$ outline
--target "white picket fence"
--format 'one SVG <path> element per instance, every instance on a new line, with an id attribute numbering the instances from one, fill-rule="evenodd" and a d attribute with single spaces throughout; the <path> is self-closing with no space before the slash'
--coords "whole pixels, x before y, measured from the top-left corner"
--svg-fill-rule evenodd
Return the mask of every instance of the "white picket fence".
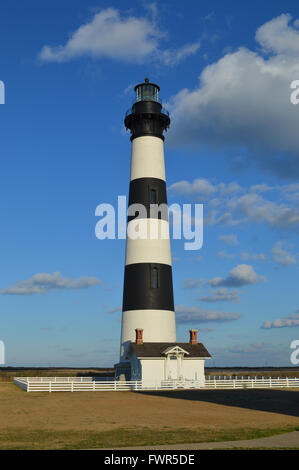
<path id="1" fill-rule="evenodd" d="M 282 378 L 278 377 L 252 377 L 237 379 L 229 377 L 223 376 L 222 378 L 214 379 L 206 377 L 205 384 L 205 389 L 224 389 L 265 388 L 280 388 L 299 387 L 299 378 L 290 378 L 286 377 Z"/>
<path id="2" fill-rule="evenodd" d="M 13 382 L 21 388 L 28 392 L 41 391 L 53 392 L 56 391 L 66 391 L 70 392 L 81 391 L 131 391 L 154 390 L 198 389 L 242 389 L 299 387 L 299 378 L 285 378 L 259 377 L 243 379 L 235 379 L 231 377 L 223 377 L 219 379 L 207 377 L 204 384 L 202 382 L 193 380 L 175 380 L 154 382 L 144 381 L 116 381 L 111 378 L 106 378 L 109 380 L 95 380 L 91 377 L 16 377 Z"/>

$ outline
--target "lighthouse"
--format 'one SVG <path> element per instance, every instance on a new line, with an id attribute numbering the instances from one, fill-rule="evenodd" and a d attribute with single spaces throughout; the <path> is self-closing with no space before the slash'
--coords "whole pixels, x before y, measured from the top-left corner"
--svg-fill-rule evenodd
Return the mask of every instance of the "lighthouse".
<path id="1" fill-rule="evenodd" d="M 160 87 L 146 78 L 144 82 L 135 86 L 135 102 L 126 114 L 124 124 L 131 134 L 131 164 L 128 209 L 126 249 L 124 276 L 120 357 L 120 362 L 115 365 L 116 378 L 129 380 L 134 379 L 161 379 L 182 377 L 184 356 L 193 357 L 192 352 L 182 349 L 176 341 L 176 335 L 171 256 L 164 156 L 164 134 L 170 126 L 169 114 L 162 106 L 159 96 Z M 196 351 L 200 357 L 208 357 L 209 353 L 200 347 Z M 200 345 L 193 338 L 192 343 L 185 343 L 193 347 Z"/>

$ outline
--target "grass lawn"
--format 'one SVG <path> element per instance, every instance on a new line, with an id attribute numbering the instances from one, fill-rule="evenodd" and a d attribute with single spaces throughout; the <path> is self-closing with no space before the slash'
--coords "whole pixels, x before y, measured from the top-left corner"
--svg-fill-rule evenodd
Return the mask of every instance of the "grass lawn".
<path id="1" fill-rule="evenodd" d="M 51 393 L 43 392 L 27 393 L 10 383 L 0 383 L 0 449 L 83 449 L 151 445 L 248 439 L 267 436 L 295 430 L 299 428 L 298 409 L 298 390 L 239 390 L 209 391 L 209 390 L 148 393 L 132 392 L 63 392 Z"/>
<path id="2" fill-rule="evenodd" d="M 200 429 L 179 428 L 174 430 L 163 429 L 157 430 L 139 427 L 138 429 L 122 428 L 104 432 L 86 431 L 42 431 L 34 430 L 26 432 L 22 429 L 13 429 L 0 434 L 1 441 L 0 450 L 7 449 L 13 450 L 18 449 L 88 449 L 111 448 L 135 446 L 168 445 L 166 444 L 181 444 L 193 442 L 207 442 L 228 441 L 266 437 L 295 430 L 294 426 L 276 429 L 266 429 L 262 430 L 246 428 L 222 431 L 204 431 Z"/>

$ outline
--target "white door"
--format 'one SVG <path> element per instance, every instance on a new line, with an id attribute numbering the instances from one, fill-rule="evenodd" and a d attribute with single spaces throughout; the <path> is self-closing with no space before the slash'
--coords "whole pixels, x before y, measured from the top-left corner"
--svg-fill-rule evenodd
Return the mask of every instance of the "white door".
<path id="1" fill-rule="evenodd" d="M 178 377 L 178 361 L 176 356 L 169 356 L 167 360 L 167 367 L 166 380 L 176 380 Z"/>

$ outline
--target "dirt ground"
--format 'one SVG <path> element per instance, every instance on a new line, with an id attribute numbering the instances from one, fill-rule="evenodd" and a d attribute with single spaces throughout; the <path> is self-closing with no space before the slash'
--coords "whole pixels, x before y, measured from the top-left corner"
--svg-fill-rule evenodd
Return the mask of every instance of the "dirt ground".
<path id="1" fill-rule="evenodd" d="M 167 392 L 63 392 L 49 393 L 45 392 L 27 393 L 10 383 L 0 383 L 0 432 L 16 429 L 65 431 L 69 430 L 104 431 L 122 428 L 146 428 L 153 429 L 178 428 L 219 430 L 239 428 L 243 427 L 265 429 L 299 425 L 298 413 L 299 392 L 294 390 L 210 390 Z"/>

